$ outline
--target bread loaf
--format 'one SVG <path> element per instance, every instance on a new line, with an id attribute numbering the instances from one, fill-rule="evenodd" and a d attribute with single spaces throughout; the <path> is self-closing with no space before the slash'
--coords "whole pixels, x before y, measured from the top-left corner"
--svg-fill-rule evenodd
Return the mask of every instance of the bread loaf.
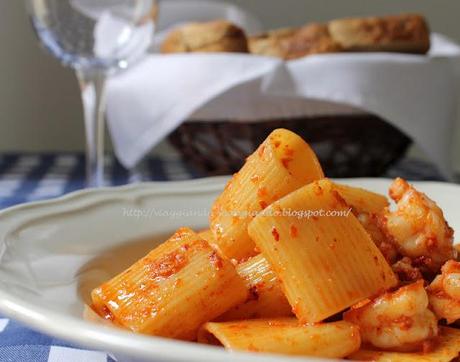
<path id="1" fill-rule="evenodd" d="M 399 15 L 382 17 L 357 18 L 341 19 L 329 22 L 329 31 L 333 39 L 346 51 L 384 51 L 393 52 L 416 53 L 425 54 L 430 48 L 429 28 L 424 17 L 416 14 L 403 14 Z"/>
<path id="2" fill-rule="evenodd" d="M 249 44 L 250 52 L 254 54 L 269 56 L 274 56 L 288 60 L 295 59 L 314 54 L 336 52 L 341 50 L 339 44 L 334 41 L 330 35 L 327 25 L 317 23 L 313 23 L 299 28 L 287 28 L 268 32 L 249 38 Z"/>
<path id="3" fill-rule="evenodd" d="M 287 50 L 284 44 L 290 40 L 298 30 L 298 28 L 283 28 L 281 29 L 273 30 L 264 33 L 249 37 L 248 41 L 250 53 L 254 54 L 266 56 L 272 56 L 287 59 Z"/>
<path id="4" fill-rule="evenodd" d="M 170 32 L 161 47 L 161 53 L 205 52 L 233 52 L 248 53 L 248 45 L 246 36 L 243 30 L 230 22 L 223 20 L 216 21 L 201 23 L 190 23 L 182 26 Z"/>

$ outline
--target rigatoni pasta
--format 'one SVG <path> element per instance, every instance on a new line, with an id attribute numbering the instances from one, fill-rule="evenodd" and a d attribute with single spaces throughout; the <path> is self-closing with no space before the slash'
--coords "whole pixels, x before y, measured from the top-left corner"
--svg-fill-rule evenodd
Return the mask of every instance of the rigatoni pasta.
<path id="1" fill-rule="evenodd" d="M 236 267 L 237 274 L 244 280 L 249 293 L 248 299 L 242 303 L 237 305 L 230 309 L 222 315 L 218 317 L 218 321 L 225 321 L 246 319 L 259 318 L 272 318 L 293 316 L 292 310 L 282 290 L 279 281 L 265 258 L 260 254 L 244 262 L 239 263 Z M 209 230 L 204 230 L 198 235 L 210 243 L 214 241 L 212 232 Z"/>
<path id="2" fill-rule="evenodd" d="M 385 259 L 356 218 L 349 212 L 343 200 L 334 189 L 333 185 L 329 180 L 325 179 L 310 184 L 277 201 L 254 219 L 249 226 L 249 234 L 271 265 L 274 272 L 278 275 L 286 295 L 296 315 L 302 323 L 312 323 L 321 321 L 364 299 L 386 290 L 396 285 L 397 279 Z M 325 215 L 308 217 L 308 211 L 312 212 L 321 209 Z M 291 213 L 283 216 L 287 210 Z"/>
<path id="3" fill-rule="evenodd" d="M 358 213 L 380 213 L 383 209 L 389 205 L 388 199 L 383 195 L 360 188 L 342 184 L 334 183 L 334 187 L 347 204 L 351 207 Z"/>
<path id="4" fill-rule="evenodd" d="M 241 263 L 237 266 L 237 273 L 245 280 L 246 285 L 250 292 L 248 300 L 232 308 L 217 319 L 220 321 L 227 321 L 258 318 L 272 318 L 293 316 L 292 309 L 285 296 L 282 290 L 278 279 L 267 261 L 262 255 L 258 255 L 245 262 Z"/>
<path id="5" fill-rule="evenodd" d="M 210 229 L 206 229 L 198 233 L 198 234 L 201 238 L 205 240 L 210 244 L 211 244 L 215 243 L 213 234 L 211 230 Z"/>
<path id="6" fill-rule="evenodd" d="M 316 156 L 307 143 L 294 133 L 283 129 L 278 129 L 270 134 L 257 150 L 247 160 L 243 167 L 229 182 L 223 192 L 213 204 L 210 217 L 210 226 L 215 238 L 215 245 L 222 254 L 229 258 L 240 260 L 253 256 L 257 253 L 254 245 L 247 233 L 247 227 L 255 213 L 264 209 L 273 202 L 287 194 L 312 181 L 325 177 Z"/>
<path id="7" fill-rule="evenodd" d="M 334 188 L 340 195 L 351 209 L 353 213 L 370 236 L 373 241 L 382 253 L 387 261 L 391 264 L 395 263 L 398 253 L 397 248 L 388 237 L 382 228 L 383 216 L 383 212 L 389 205 L 387 197 L 383 195 L 360 188 L 342 184 L 334 183 Z"/>
<path id="8" fill-rule="evenodd" d="M 360 336 L 358 328 L 353 324 L 343 321 L 310 325 L 302 325 L 295 319 L 261 319 L 222 323 L 206 323 L 199 333 L 198 341 L 203 343 L 214 344 L 220 343 L 228 349 L 258 352 L 268 352 L 282 354 L 317 356 L 333 358 L 340 358 L 345 357 L 358 350 L 360 346 Z"/>
<path id="9" fill-rule="evenodd" d="M 206 242 L 190 229 L 181 228 L 169 240 L 159 246 L 128 269 L 92 291 L 93 309 L 100 315 L 118 325 L 140 333 L 189 340 L 194 340 L 199 327 L 204 323 L 215 318 L 230 308 L 246 300 L 248 291 L 243 281 L 238 275 L 233 265 L 228 261 L 220 257 Z"/>

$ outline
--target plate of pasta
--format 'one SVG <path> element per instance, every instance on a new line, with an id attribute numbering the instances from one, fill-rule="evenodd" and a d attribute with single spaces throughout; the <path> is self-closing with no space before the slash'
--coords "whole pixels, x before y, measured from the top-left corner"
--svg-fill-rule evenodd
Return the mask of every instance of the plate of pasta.
<path id="1" fill-rule="evenodd" d="M 323 359 L 369 361 L 453 361 L 460 354 L 460 265 L 453 231 L 460 228 L 460 187 L 453 184 L 430 182 L 409 182 L 400 178 L 331 180 L 325 177 L 315 154 L 306 142 L 289 130 L 279 129 L 269 135 L 235 175 L 190 181 L 146 184 L 77 192 L 58 199 L 17 206 L 0 212 L 0 312 L 17 319 L 38 330 L 88 347 L 111 352 L 121 361 L 318 361 Z"/>

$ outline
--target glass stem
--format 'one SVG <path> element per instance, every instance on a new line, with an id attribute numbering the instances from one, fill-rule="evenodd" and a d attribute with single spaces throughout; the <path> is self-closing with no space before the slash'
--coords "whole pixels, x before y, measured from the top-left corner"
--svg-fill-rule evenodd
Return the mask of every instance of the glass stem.
<path id="1" fill-rule="evenodd" d="M 82 99 L 84 115 L 86 138 L 86 173 L 87 187 L 101 187 L 104 183 L 104 145 L 105 117 L 106 101 L 105 92 L 106 74 L 102 71 L 81 69 L 76 72 L 80 84 Z"/>

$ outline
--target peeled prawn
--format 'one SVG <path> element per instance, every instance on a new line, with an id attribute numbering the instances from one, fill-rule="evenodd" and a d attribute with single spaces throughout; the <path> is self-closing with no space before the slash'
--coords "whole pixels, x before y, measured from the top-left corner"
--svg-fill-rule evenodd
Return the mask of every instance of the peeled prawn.
<path id="1" fill-rule="evenodd" d="M 447 323 L 452 323 L 459 319 L 460 319 L 460 263 L 454 260 L 450 260 L 443 265 L 441 274 L 437 276 L 428 287 L 427 290 L 429 296 L 429 300 L 433 310 L 439 319 L 446 319 Z"/>
<path id="2" fill-rule="evenodd" d="M 437 272 L 443 263 L 456 257 L 456 251 L 453 246 L 453 231 L 446 222 L 442 211 L 436 204 L 424 194 L 418 191 L 411 185 L 401 178 L 396 178 L 389 189 L 390 196 L 397 204 L 397 211 L 385 210 L 383 223 L 387 234 L 393 241 L 402 255 L 409 257 L 418 265 L 422 265 L 432 272 Z"/>
<path id="3" fill-rule="evenodd" d="M 357 305 L 344 314 L 344 319 L 359 326 L 363 342 L 380 349 L 398 351 L 413 351 L 423 349 L 424 344 L 428 342 L 438 334 L 437 320 L 434 314 L 428 308 L 428 296 L 424 288 L 423 281 L 421 280 L 403 287 L 392 293 L 386 293 L 363 305 Z"/>

